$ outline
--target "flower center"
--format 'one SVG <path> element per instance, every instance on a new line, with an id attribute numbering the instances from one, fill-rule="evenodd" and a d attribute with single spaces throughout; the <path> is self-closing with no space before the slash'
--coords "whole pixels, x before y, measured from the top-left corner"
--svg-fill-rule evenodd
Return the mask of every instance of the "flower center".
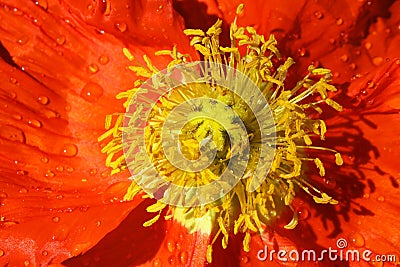
<path id="1" fill-rule="evenodd" d="M 241 155 L 230 134 L 231 130 L 243 126 L 248 144 L 248 156 L 243 174 L 228 192 L 216 200 L 198 205 L 178 207 L 171 205 L 161 199 L 147 208 L 148 212 L 155 213 L 155 217 L 143 224 L 147 227 L 157 221 L 165 209 L 165 219 L 175 218 L 192 231 L 214 232 L 215 236 L 208 249 L 207 261 L 211 262 L 212 246 L 218 236 L 222 236 L 222 247 L 227 248 L 230 234 L 244 233 L 243 247 L 245 251 L 250 251 L 250 234 L 263 232 L 265 228 L 271 224 L 285 206 L 294 210 L 291 204 L 297 189 L 302 189 L 313 198 L 316 203 L 324 203 L 336 204 L 336 200 L 314 186 L 304 174 L 305 162 L 313 162 L 319 170 L 319 176 L 325 176 L 325 169 L 319 157 L 310 157 L 308 152 L 333 153 L 337 165 L 343 164 L 340 154 L 332 149 L 313 145 L 313 138 L 325 139 L 326 127 L 324 121 L 316 118 L 323 111 L 319 104 L 326 104 L 339 111 L 342 107 L 329 97 L 329 92 L 336 91 L 335 87 L 329 84 L 332 76 L 329 69 L 309 67 L 307 75 L 292 88 L 286 88 L 285 81 L 288 69 L 295 63 L 291 58 L 283 59 L 276 46 L 277 42 L 272 34 L 267 40 L 251 27 L 238 27 L 235 20 L 230 28 L 231 47 L 221 47 L 219 40 L 222 22 L 218 20 L 206 33 L 201 30 L 184 30 L 185 34 L 191 37 L 191 44 L 204 58 L 205 62 L 224 65 L 243 74 L 254 83 L 261 95 L 265 98 L 272 113 L 275 132 L 268 145 L 276 150 L 271 159 L 271 169 L 260 176 L 256 168 L 268 161 L 262 154 L 262 137 L 266 130 L 257 123 L 257 115 L 240 94 L 231 91 L 224 87 L 208 82 L 200 82 L 176 87 L 161 97 L 150 110 L 143 133 L 145 142 L 144 151 L 134 148 L 140 144 L 132 142 L 131 153 L 146 153 L 157 172 L 166 182 L 185 187 L 197 187 L 217 181 L 233 159 L 240 159 Z M 103 147 L 102 152 L 107 154 L 106 165 L 112 169 L 111 173 L 115 174 L 128 168 L 140 180 L 134 179 L 125 196 L 125 200 L 130 200 L 143 189 L 137 182 L 142 180 L 144 185 L 154 183 L 149 168 L 144 168 L 141 161 L 127 161 L 127 155 L 123 153 L 123 123 L 125 114 L 114 114 L 106 117 L 106 132 L 99 138 L 99 142 L 108 139 L 108 144 Z M 188 119 L 178 131 L 175 140 L 183 158 L 174 162 L 174 154 L 168 154 L 168 150 L 163 149 L 163 132 L 174 111 L 190 99 L 196 99 L 192 109 L 187 112 Z M 134 89 L 118 94 L 116 98 L 126 98 L 125 107 L 128 113 L 130 103 L 136 103 L 143 89 L 144 80 L 136 80 Z M 153 79 L 159 71 L 152 64 L 148 56 L 143 56 L 147 66 L 130 66 L 131 71 L 146 79 Z M 168 69 L 189 61 L 188 57 L 181 55 L 175 46 L 172 51 L 166 50 L 158 51 L 155 55 L 172 57 Z M 191 162 L 206 158 L 206 167 L 188 170 L 182 167 L 180 162 Z M 299 223 L 295 211 L 293 218 L 284 228 L 291 229 Z M 139 116 L 138 108 L 128 116 L 134 122 Z M 134 56 L 125 48 L 124 53 L 129 60 L 134 61 Z M 220 73 L 227 72 L 226 68 L 221 66 Z M 237 15 L 241 12 L 243 5 L 237 8 Z M 261 182 L 254 187 L 253 183 L 254 179 Z M 211 221 L 211 225 L 200 222 Z M 156 193 L 149 196 L 158 198 Z M 175 191 L 169 191 L 174 196 Z"/>

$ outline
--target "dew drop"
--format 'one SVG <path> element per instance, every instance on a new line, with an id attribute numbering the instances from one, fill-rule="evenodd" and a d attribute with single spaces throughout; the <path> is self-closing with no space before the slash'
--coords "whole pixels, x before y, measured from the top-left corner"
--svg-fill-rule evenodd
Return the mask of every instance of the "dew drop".
<path id="1" fill-rule="evenodd" d="M 342 25 L 344 21 L 343 20 L 342 18 L 338 18 L 337 20 L 336 18 L 336 24 L 338 25 Z"/>
<path id="2" fill-rule="evenodd" d="M 95 64 L 90 64 L 88 67 L 88 71 L 91 73 L 97 73 L 99 71 L 99 67 Z"/>
<path id="3" fill-rule="evenodd" d="M 28 44 L 29 38 L 24 36 L 22 37 L 17 40 L 18 44 L 23 45 L 25 45 L 27 42 Z"/>
<path id="4" fill-rule="evenodd" d="M 28 123 L 31 127 L 40 128 L 42 127 L 42 123 L 40 121 L 33 119 L 32 120 L 28 120 Z"/>
<path id="5" fill-rule="evenodd" d="M 83 88 L 80 93 L 80 96 L 89 102 L 96 102 L 103 94 L 103 89 L 99 84 L 95 83 L 89 82 Z"/>
<path id="6" fill-rule="evenodd" d="M 118 22 L 114 24 L 114 27 L 119 31 L 123 33 L 126 31 L 127 31 L 128 27 L 126 23 L 122 22 Z"/>
<path id="7" fill-rule="evenodd" d="M 47 0 L 36 0 L 35 3 L 35 4 L 39 6 L 45 10 L 49 9 L 48 8 L 48 5 Z"/>
<path id="8" fill-rule="evenodd" d="M 394 62 L 398 65 L 400 65 L 400 59 L 398 59 Z"/>
<path id="9" fill-rule="evenodd" d="M 107 56 L 103 55 L 101 56 L 100 56 L 98 60 L 100 64 L 105 65 L 109 62 L 109 58 Z"/>
<path id="10" fill-rule="evenodd" d="M 87 8 L 89 11 L 93 10 L 94 7 L 93 4 L 89 4 L 88 3 Z"/>
<path id="11" fill-rule="evenodd" d="M 101 221 L 96 221 L 96 226 L 99 227 L 101 226 Z"/>
<path id="12" fill-rule="evenodd" d="M 168 263 L 173 266 L 176 266 L 177 262 L 176 257 L 177 256 L 173 255 L 168 258 Z"/>
<path id="13" fill-rule="evenodd" d="M 47 105 L 49 102 L 49 98 L 45 96 L 39 96 L 37 99 L 38 102 L 44 105 Z"/>
<path id="14" fill-rule="evenodd" d="M 90 169 L 90 172 L 89 170 L 90 175 L 91 175 L 93 176 L 97 174 L 97 170 L 95 169 Z"/>
<path id="15" fill-rule="evenodd" d="M 172 253 L 175 249 L 175 244 L 172 240 L 168 240 L 166 244 L 168 251 Z"/>
<path id="16" fill-rule="evenodd" d="M 305 220 L 309 217 L 309 213 L 308 209 L 304 207 L 301 207 L 297 209 L 297 213 L 299 221 L 300 220 Z"/>
<path id="17" fill-rule="evenodd" d="M 360 93 L 365 96 L 369 93 L 365 90 L 361 90 L 361 92 Z"/>
<path id="18" fill-rule="evenodd" d="M 382 57 L 374 57 L 372 60 L 373 64 L 376 66 L 378 66 L 382 64 L 384 60 Z"/>
<path id="19" fill-rule="evenodd" d="M 82 212 L 84 212 L 88 211 L 89 207 L 87 206 L 82 206 L 82 208 L 81 206 L 79 210 Z"/>
<path id="20" fill-rule="evenodd" d="M 367 199 L 369 199 L 370 195 L 366 193 L 362 195 L 364 196 L 363 197 Z"/>
<path id="21" fill-rule="evenodd" d="M 80 182 L 86 183 L 87 181 L 88 180 L 84 178 L 80 180 L 82 181 Z"/>
<path id="22" fill-rule="evenodd" d="M 13 78 L 15 77 L 10 77 L 9 80 L 9 82 L 13 84 L 17 84 L 17 79 Z"/>
<path id="23" fill-rule="evenodd" d="M 56 199 L 60 200 L 63 199 L 63 195 L 58 195 L 57 194 Z"/>
<path id="24" fill-rule="evenodd" d="M 24 266 L 29 266 L 30 265 L 30 261 L 29 260 L 25 260 L 24 262 Z"/>
<path id="25" fill-rule="evenodd" d="M 241 259 L 241 262 L 245 264 L 249 262 L 249 257 L 245 255 L 242 255 L 240 261 Z"/>
<path id="26" fill-rule="evenodd" d="M 152 265 L 154 267 L 162 267 L 162 261 L 159 259 L 157 258 L 153 260 Z"/>
<path id="27" fill-rule="evenodd" d="M 182 264 L 186 264 L 188 261 L 188 252 L 184 251 L 180 253 L 180 255 L 179 259 Z"/>
<path id="28" fill-rule="evenodd" d="M 163 11 L 163 5 L 159 5 L 157 9 L 156 8 L 156 12 L 158 12 L 159 13 Z"/>
<path id="29" fill-rule="evenodd" d="M 17 120 L 22 120 L 22 116 L 18 114 L 13 114 L 12 117 Z"/>
<path id="30" fill-rule="evenodd" d="M 384 202 L 385 200 L 384 196 L 380 196 L 376 199 L 380 202 Z"/>
<path id="31" fill-rule="evenodd" d="M 349 237 L 351 244 L 352 244 L 356 247 L 363 247 L 365 245 L 365 241 L 363 236 L 359 233 L 352 233 Z"/>
<path id="32" fill-rule="evenodd" d="M 67 105 L 64 107 L 65 111 L 69 112 L 67 111 L 71 111 L 71 106 L 70 105 Z"/>
<path id="33" fill-rule="evenodd" d="M 10 92 L 9 94 L 12 99 L 15 99 L 17 96 L 18 95 L 14 92 Z"/>
<path id="34" fill-rule="evenodd" d="M 66 41 L 66 37 L 62 35 L 60 37 L 59 35 L 56 39 L 57 44 L 59 45 L 63 45 Z"/>
<path id="35" fill-rule="evenodd" d="M 0 249 L 0 257 L 4 256 L 5 253 L 4 250 Z"/>
<path id="36" fill-rule="evenodd" d="M 56 166 L 56 170 L 59 172 L 63 172 L 64 171 L 64 167 L 60 165 L 58 166 Z"/>
<path id="37" fill-rule="evenodd" d="M 62 148 L 62 155 L 68 157 L 72 157 L 76 156 L 76 155 L 78 151 L 78 149 L 76 145 L 74 144 L 65 144 Z"/>
<path id="38" fill-rule="evenodd" d="M 49 159 L 46 157 L 42 157 L 41 160 L 43 163 L 48 163 Z"/>
<path id="39" fill-rule="evenodd" d="M 47 170 L 45 174 L 45 176 L 51 178 L 55 176 L 54 172 L 50 171 L 52 170 Z"/>
<path id="40" fill-rule="evenodd" d="M 56 216 L 52 218 L 52 221 L 56 223 L 58 223 L 60 221 L 60 217 Z"/>
<path id="41" fill-rule="evenodd" d="M 74 170 L 74 168 L 72 167 L 67 167 L 67 172 L 68 172 L 72 173 Z"/>
<path id="42" fill-rule="evenodd" d="M 48 251 L 44 250 L 43 252 L 42 250 L 42 255 L 45 256 L 49 255 L 48 254 Z"/>
<path id="43" fill-rule="evenodd" d="M 346 54 L 342 54 L 344 55 L 340 56 L 340 60 L 345 63 L 346 62 L 348 62 L 349 58 L 350 57 Z"/>
<path id="44" fill-rule="evenodd" d="M 7 193 L 4 192 L 0 192 L 0 198 L 4 198 L 3 199 L 8 197 Z"/>
<path id="45" fill-rule="evenodd" d="M 349 66 L 349 67 L 351 70 L 355 70 L 357 67 L 358 66 L 354 63 L 350 63 Z"/>
<path id="46" fill-rule="evenodd" d="M 303 57 L 307 55 L 307 50 L 305 48 L 302 48 L 298 49 L 298 52 L 301 57 Z"/>
<path id="47" fill-rule="evenodd" d="M 314 16 L 318 19 L 322 19 L 323 17 L 323 13 L 319 11 L 315 11 L 317 12 L 314 12 Z"/>
<path id="48" fill-rule="evenodd" d="M 370 50 L 372 46 L 373 45 L 369 42 L 365 43 L 364 47 L 368 50 Z"/>
<path id="49" fill-rule="evenodd" d="M 18 170 L 17 169 L 16 174 L 19 175 L 23 176 L 28 174 L 26 171 L 22 170 Z"/>
<path id="50" fill-rule="evenodd" d="M 23 189 L 22 187 L 19 191 L 19 193 L 25 194 L 29 192 L 28 191 L 27 189 L 23 187 Z"/>
<path id="51" fill-rule="evenodd" d="M 334 189 L 336 186 L 336 182 L 335 180 L 330 178 L 326 178 L 325 180 L 324 178 L 325 187 L 329 189 Z"/>

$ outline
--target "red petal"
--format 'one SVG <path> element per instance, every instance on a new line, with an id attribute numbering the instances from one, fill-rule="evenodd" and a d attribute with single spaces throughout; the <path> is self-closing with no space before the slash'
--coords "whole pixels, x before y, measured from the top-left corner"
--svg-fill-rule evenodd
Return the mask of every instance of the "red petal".
<path id="1" fill-rule="evenodd" d="M 204 266 L 205 254 L 209 241 L 209 237 L 199 233 L 189 234 L 185 227 L 176 222 L 170 221 L 164 221 L 162 218 L 150 227 L 144 227 L 141 225 L 156 215 L 147 212 L 145 208 L 152 204 L 151 201 L 145 201 L 140 205 L 113 231 L 94 247 L 82 256 L 76 257 L 63 263 L 67 266 L 111 266 L 145 266 Z"/>
<path id="2" fill-rule="evenodd" d="M 105 156 L 101 153 L 97 138 L 104 130 L 104 118 L 106 114 L 122 110 L 122 102 L 115 100 L 116 93 L 130 88 L 135 78 L 125 67 L 131 64 L 122 54 L 122 48 L 127 46 L 112 35 L 98 33 L 94 27 L 88 26 L 56 1 L 35 1 L 39 4 L 23 1 L 1 1 L 0 14 L 3 22 L 0 26 L 0 39 L 11 55 L 1 52 L 8 62 L 0 61 L 0 106 L 0 146 L 0 177 L 1 225 L 0 262 L 21 266 L 26 259 L 33 265 L 55 263 L 87 250 L 112 229 L 135 207 L 136 203 L 119 203 L 128 186 L 127 173 L 110 177 L 104 165 Z M 140 46 L 133 42 L 129 47 L 140 63 L 143 52 L 151 56 L 157 48 Z M 167 62 L 167 58 L 156 58 L 154 64 L 163 67 Z M 24 73 L 8 64 L 20 65 Z"/>

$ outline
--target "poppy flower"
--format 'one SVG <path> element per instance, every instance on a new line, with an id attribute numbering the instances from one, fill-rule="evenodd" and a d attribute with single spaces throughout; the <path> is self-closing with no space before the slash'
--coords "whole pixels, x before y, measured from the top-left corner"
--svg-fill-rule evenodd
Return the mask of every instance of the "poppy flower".
<path id="1" fill-rule="evenodd" d="M 143 1 L 139 3 L 104 1 L 66 1 L 61 4 L 57 1 L 2 1 L 0 15 L 3 19 L 1 43 L 2 104 L 0 137 L 1 147 L 1 206 L 0 263 L 12 266 L 62 264 L 68 266 L 153 266 L 178 265 L 201 266 L 206 264 L 208 245 L 214 241 L 207 231 L 190 232 L 189 222 L 199 223 L 203 228 L 211 228 L 219 222 L 190 218 L 186 220 L 159 220 L 148 227 L 142 227 L 155 216 L 145 210 L 155 202 L 136 197 L 129 201 L 123 201 L 130 184 L 127 170 L 110 175 L 98 138 L 104 133 L 104 121 L 107 115 L 123 112 L 122 102 L 114 96 L 131 88 L 134 80 L 139 79 L 126 68 L 132 65 L 122 52 L 124 47 L 140 63 L 144 64 L 143 55 L 147 55 L 160 70 L 172 60 L 153 56 L 156 51 L 170 49 L 175 45 L 181 54 L 189 54 L 193 61 L 201 56 L 190 47 L 189 40 L 183 33 L 184 28 L 207 30 L 219 18 L 223 21 L 221 43 L 229 46 L 229 26 L 234 20 L 239 1 Z M 267 38 L 271 32 L 276 36 L 280 53 L 297 61 L 288 74 L 287 82 L 294 84 L 306 74 L 308 65 L 331 69 L 338 93 L 332 97 L 343 106 L 343 112 L 325 112 L 320 116 L 326 123 L 328 131 L 325 142 L 315 140 L 315 145 L 332 147 L 343 154 L 344 165 L 339 168 L 325 160 L 325 178 L 318 177 L 318 171 L 311 163 L 308 170 L 310 179 L 339 203 L 331 206 L 315 204 L 310 196 L 298 190 L 292 204 L 298 218 L 297 228 L 288 230 L 280 226 L 268 228 L 262 235 L 252 234 L 249 241 L 250 252 L 243 251 L 243 235 L 229 234 L 229 243 L 225 250 L 220 244 L 225 237 L 220 235 L 214 245 L 211 264 L 216 266 L 303 265 L 319 264 L 314 262 L 286 263 L 275 258 L 273 262 L 261 262 L 256 255 L 266 245 L 275 249 L 313 249 L 319 252 L 328 247 L 336 248 L 339 237 L 348 241 L 348 247 L 384 255 L 397 254 L 400 234 L 396 231 L 398 206 L 397 199 L 399 168 L 395 161 L 398 155 L 395 148 L 399 141 L 399 61 L 397 51 L 399 44 L 399 3 L 392 1 L 340 1 L 330 4 L 310 1 L 286 2 L 243 1 L 245 6 L 237 21 L 238 26 L 251 26 Z M 348 261 L 338 265 L 358 266 L 368 263 Z M 290 220 L 291 214 L 281 216 L 286 225 Z M 336 263 L 327 261 L 322 266 Z"/>

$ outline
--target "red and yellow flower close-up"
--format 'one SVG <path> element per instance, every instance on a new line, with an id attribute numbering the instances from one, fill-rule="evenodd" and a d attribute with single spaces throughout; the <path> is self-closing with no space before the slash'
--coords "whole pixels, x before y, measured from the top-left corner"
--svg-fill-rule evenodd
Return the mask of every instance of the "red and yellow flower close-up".
<path id="1" fill-rule="evenodd" d="M 0 0 L 0 266 L 261 266 L 400 266 L 400 164 L 400 64 L 400 2 L 395 0 L 299 0 L 245 0 L 81 0 Z M 270 172 L 265 174 L 265 183 L 253 192 L 249 193 L 245 177 L 225 196 L 214 203 L 191 209 L 165 204 L 144 193 L 131 177 L 132 169 L 144 168 L 140 162 L 130 162 L 124 153 L 122 136 L 124 116 L 141 85 L 160 70 L 169 69 L 177 64 L 200 61 L 227 64 L 243 73 L 257 85 L 267 98 L 274 117 L 278 140 Z M 181 88 L 162 98 L 154 106 L 148 125 L 152 126 L 164 123 L 166 112 L 190 95 L 212 97 L 230 105 L 250 130 L 255 114 L 246 113 L 247 106 L 223 90 L 210 92 L 206 85 L 194 88 Z M 192 141 L 210 137 L 217 145 L 220 160 L 213 175 L 226 167 L 225 160 L 233 159 L 234 149 L 226 149 L 227 142 L 214 122 L 203 120 L 184 127 L 188 154 L 195 154 Z M 143 135 L 148 137 L 146 150 L 162 171 L 170 167 L 157 149 L 155 128 Z M 250 145 L 249 176 L 257 158 L 257 131 L 249 135 Z M 190 175 L 182 175 L 175 171 L 165 174 L 173 183 L 191 184 Z M 349 251 L 367 257 L 349 258 Z M 329 257 L 330 250 L 336 250 L 336 258 Z M 305 250 L 307 257 L 299 258 Z"/>

